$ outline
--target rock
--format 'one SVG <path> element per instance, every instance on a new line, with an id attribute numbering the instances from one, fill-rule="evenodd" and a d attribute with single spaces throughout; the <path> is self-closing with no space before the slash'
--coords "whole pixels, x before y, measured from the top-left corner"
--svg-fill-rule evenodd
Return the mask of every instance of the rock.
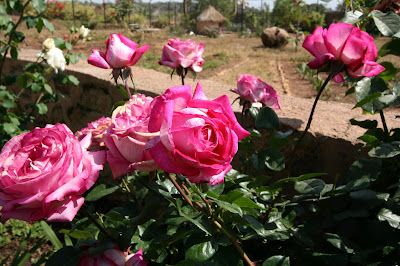
<path id="1" fill-rule="evenodd" d="M 262 42 L 265 47 L 273 48 L 273 47 L 277 48 L 286 46 L 288 42 L 289 35 L 287 31 L 283 29 L 276 27 L 271 27 L 263 30 L 261 37 Z"/>

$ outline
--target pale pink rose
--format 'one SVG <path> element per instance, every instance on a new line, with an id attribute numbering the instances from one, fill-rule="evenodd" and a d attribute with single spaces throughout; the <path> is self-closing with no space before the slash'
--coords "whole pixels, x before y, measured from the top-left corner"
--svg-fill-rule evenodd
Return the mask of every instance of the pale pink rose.
<path id="1" fill-rule="evenodd" d="M 244 74 L 239 77 L 237 84 L 237 88 L 231 90 L 231 91 L 239 94 L 241 99 L 248 101 L 252 103 L 261 103 L 264 105 L 273 109 L 281 109 L 279 102 L 279 96 L 273 88 L 266 83 L 260 80 L 260 79 L 248 74 Z"/>
<path id="2" fill-rule="evenodd" d="M 147 51 L 150 45 L 147 45 L 137 48 L 137 44 L 121 34 L 111 34 L 107 42 L 106 52 L 104 54 L 102 51 L 94 49 L 88 59 L 88 63 L 100 68 L 107 69 L 111 68 L 114 69 L 122 69 L 136 64 L 138 60 L 142 57 L 143 53 Z"/>
<path id="3" fill-rule="evenodd" d="M 204 61 L 202 57 L 204 50 L 204 45 L 201 43 L 197 43 L 191 40 L 188 40 L 184 42 L 179 39 L 169 39 L 168 44 L 164 45 L 162 54 L 162 58 L 159 62 L 160 65 L 164 65 L 175 69 L 180 66 L 183 68 L 191 68 L 193 71 L 198 72 L 202 71 L 202 67 Z"/>
<path id="4" fill-rule="evenodd" d="M 149 117 L 151 109 L 150 104 L 153 98 L 140 94 L 136 94 L 124 105 L 115 109 L 112 115 L 111 125 L 106 132 L 104 140 L 107 148 L 107 159 L 115 179 L 131 172 L 136 169 L 146 171 L 150 171 L 158 169 L 158 167 L 151 157 L 148 151 L 143 150 L 149 139 L 159 134 L 149 133 L 148 129 Z"/>
<path id="5" fill-rule="evenodd" d="M 224 176 L 231 168 L 230 164 L 238 149 L 238 141 L 249 135 L 247 131 L 243 129 L 237 121 L 228 97 L 224 95 L 214 100 L 208 100 L 199 83 L 192 98 L 190 86 L 170 87 L 163 95 L 156 97 L 152 103 L 149 125 L 149 132 L 160 132 L 160 136 L 154 137 L 147 146 L 152 157 L 163 171 L 186 175 L 192 183 L 197 183 L 207 182 L 211 184 L 216 184 L 224 181 Z"/>
<path id="6" fill-rule="evenodd" d="M 88 127 L 84 128 L 79 131 L 76 132 L 75 135 L 78 139 L 78 140 L 82 140 L 86 135 L 91 134 L 92 138 L 92 147 L 94 147 L 98 149 L 104 148 L 105 147 L 104 140 L 104 135 L 108 128 L 111 124 L 111 118 L 107 117 L 108 118 L 102 117 L 101 118 L 95 121 L 88 124 Z"/>
<path id="7" fill-rule="evenodd" d="M 374 39 L 369 34 L 350 24 L 344 23 L 332 23 L 327 30 L 320 27 L 316 28 L 312 35 L 307 36 L 302 46 L 316 58 L 307 65 L 312 69 L 318 69 L 330 61 L 340 61 L 345 65 L 350 76 L 357 78 L 360 77 L 371 77 L 377 75 L 384 70 L 384 67 L 375 62 L 377 55 L 377 49 L 374 43 Z M 345 81 L 340 73 L 334 77 L 334 81 L 339 82 Z"/>
<path id="8" fill-rule="evenodd" d="M 120 250 L 116 247 L 106 250 L 100 254 L 93 255 L 85 254 L 81 257 L 78 263 L 78 266 L 137 266 L 145 266 L 149 263 L 143 260 L 143 252 L 141 248 L 137 253 L 132 254 L 128 251 L 124 252 Z"/>
<path id="9" fill-rule="evenodd" d="M 69 128 L 61 123 L 55 125 L 48 125 L 44 128 L 36 128 L 30 132 L 14 137 L 3 147 L 0 156 L 0 203 L 3 222 L 11 218 L 27 221 L 35 221 L 47 218 L 47 221 L 54 222 L 58 221 L 70 223 L 85 200 L 81 195 L 91 187 L 96 181 L 105 161 L 105 151 L 90 152 L 86 151 L 90 145 L 91 135 L 87 136 L 79 142 Z"/>

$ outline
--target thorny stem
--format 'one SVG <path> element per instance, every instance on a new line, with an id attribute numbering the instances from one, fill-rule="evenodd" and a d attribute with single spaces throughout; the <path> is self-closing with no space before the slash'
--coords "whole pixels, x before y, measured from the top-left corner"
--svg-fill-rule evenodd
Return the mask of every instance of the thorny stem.
<path id="1" fill-rule="evenodd" d="M 95 220 L 88 212 L 85 207 L 82 207 L 81 210 L 86 217 L 100 230 L 103 234 L 113 241 L 116 242 L 116 239 L 113 238 L 110 233 Z"/>
<path id="2" fill-rule="evenodd" d="M 238 243 L 238 241 L 224 228 L 222 226 L 219 222 L 212 217 L 212 211 L 210 206 L 208 202 L 201 194 L 197 193 L 195 194 L 198 194 L 205 203 L 207 207 L 207 210 L 209 215 L 208 219 L 229 239 L 234 246 L 238 252 L 239 254 L 247 264 L 252 266 L 255 265 L 249 258 L 247 255 Z M 183 191 L 181 187 L 176 181 L 171 174 L 168 174 L 169 179 L 171 180 L 180 193 L 184 198 L 192 207 L 192 208 L 197 211 L 201 211 L 194 207 L 192 202 Z M 197 207 L 198 207 L 202 210 L 204 210 L 204 208 L 199 202 L 195 202 Z M 190 192 L 184 184 L 181 184 L 189 195 L 191 194 Z"/>
<path id="3" fill-rule="evenodd" d="M 167 174 L 167 175 L 171 181 L 178 190 L 180 193 L 192 208 L 195 209 L 193 204 L 192 202 L 183 191 L 179 184 L 177 182 L 172 175 L 173 174 Z"/>
<path id="4" fill-rule="evenodd" d="M 234 246 L 238 252 L 239 254 L 247 264 L 252 266 L 255 265 L 249 258 L 247 255 L 238 243 L 236 239 L 226 230 L 223 228 L 219 222 L 213 219 L 211 219 L 211 220 L 223 234 L 228 237 L 228 238 Z"/>
<path id="5" fill-rule="evenodd" d="M 385 137 L 388 138 L 389 136 L 389 132 L 386 122 L 384 115 L 383 110 L 381 110 L 379 111 L 383 126 L 385 134 Z"/>
<path id="6" fill-rule="evenodd" d="M 7 47 L 4 53 L 4 55 L 0 64 L 0 79 L 2 76 L 2 70 L 9 50 L 13 39 L 14 39 L 15 34 L 16 30 L 19 25 L 23 20 L 23 17 L 25 9 L 29 4 L 31 1 L 32 0 L 28 0 L 23 7 L 19 18 L 17 22 L 11 30 L 10 32 L 9 39 L 7 45 Z"/>
<path id="7" fill-rule="evenodd" d="M 296 143 L 294 147 L 294 149 L 291 155 L 290 166 L 288 167 L 291 167 L 291 163 L 294 156 L 298 148 L 298 147 L 308 132 L 309 128 L 310 128 L 313 116 L 317 103 L 325 88 L 329 81 L 344 69 L 344 64 L 338 61 L 333 61 L 335 62 L 332 62 L 331 70 L 328 76 L 324 82 L 317 95 L 314 101 L 308 120 L 306 127 L 298 141 Z"/>

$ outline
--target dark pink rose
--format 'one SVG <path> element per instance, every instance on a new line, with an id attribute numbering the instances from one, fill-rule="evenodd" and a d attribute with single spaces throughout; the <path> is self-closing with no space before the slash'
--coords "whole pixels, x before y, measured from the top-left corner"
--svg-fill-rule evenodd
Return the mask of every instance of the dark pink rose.
<path id="1" fill-rule="evenodd" d="M 105 250 L 102 254 L 92 255 L 86 254 L 82 256 L 78 263 L 78 266 L 137 266 L 145 266 L 149 263 L 143 260 L 143 252 L 141 248 L 137 253 L 132 254 L 128 251 L 124 252 L 118 249 L 117 245 L 116 247 L 111 249 Z"/>
<path id="2" fill-rule="evenodd" d="M 76 132 L 75 135 L 78 139 L 78 140 L 82 140 L 86 135 L 91 134 L 92 138 L 92 147 L 94 147 L 98 149 L 104 148 L 105 147 L 104 140 L 104 134 L 107 130 L 108 128 L 111 124 L 111 118 L 107 117 L 108 118 L 102 117 L 101 118 L 95 121 L 88 124 L 88 127 L 81 129 L 82 130 Z"/>
<path id="3" fill-rule="evenodd" d="M 148 44 L 137 49 L 137 44 L 121 34 L 111 34 L 107 41 L 107 45 L 105 53 L 104 53 L 99 50 L 94 49 L 88 59 L 88 63 L 100 68 L 109 69 L 109 68 L 116 69 L 122 69 L 131 66 L 135 65 L 139 59 L 140 59 L 144 52 L 148 50 L 149 46 Z"/>
<path id="4" fill-rule="evenodd" d="M 202 71 L 202 66 L 204 61 L 202 57 L 204 50 L 204 45 L 201 43 L 197 43 L 191 40 L 188 40 L 184 42 L 179 39 L 169 39 L 169 43 L 164 46 L 162 54 L 162 58 L 159 62 L 160 65 L 164 65 L 175 69 L 180 66 L 184 68 L 191 68 L 193 71 L 198 72 Z"/>
<path id="5" fill-rule="evenodd" d="M 149 117 L 151 109 L 150 104 L 154 99 L 141 94 L 133 95 L 126 104 L 115 109 L 112 115 L 112 120 L 111 125 L 105 135 L 105 144 L 108 149 L 107 154 L 107 160 L 111 168 L 114 178 L 117 178 L 131 172 L 136 169 L 146 171 L 150 171 L 158 169 L 158 167 L 151 157 L 148 151 L 143 150 L 149 139 L 159 134 L 149 133 L 148 129 Z"/>
<path id="6" fill-rule="evenodd" d="M 45 218 L 51 222 L 59 221 L 64 222 L 71 221 L 84 202 L 84 198 L 80 196 L 91 187 L 96 181 L 105 161 L 105 151 L 90 152 L 86 151 L 90 145 L 91 139 L 90 134 L 79 142 L 69 128 L 61 123 L 54 125 L 48 125 L 44 128 L 38 128 L 15 137 L 5 144 L 0 155 L 0 203 L 3 222 L 11 218 L 29 221 L 37 221 Z"/>
<path id="7" fill-rule="evenodd" d="M 384 70 L 384 67 L 375 62 L 377 55 L 377 50 L 373 38 L 369 34 L 350 24 L 342 23 L 332 23 L 328 29 L 316 28 L 312 35 L 307 36 L 302 46 L 316 58 L 307 65 L 312 69 L 318 69 L 330 61 L 340 61 L 345 65 L 350 76 L 357 78 L 360 77 L 371 77 L 377 75 Z M 334 80 L 337 82 L 344 82 L 343 78 L 340 74 L 335 76 Z"/>
<path id="8" fill-rule="evenodd" d="M 228 97 L 224 95 L 212 101 L 207 99 L 199 83 L 192 98 L 190 86 L 171 87 L 164 94 L 154 99 L 150 116 L 149 127 L 149 132 L 159 132 L 159 136 L 153 138 L 147 146 L 152 157 L 163 171 L 186 175 L 192 183 L 208 182 L 212 184 L 223 182 L 225 174 L 231 169 L 231 162 L 238 149 L 238 141 L 250 134 L 240 126 L 232 110 Z"/>
<path id="9" fill-rule="evenodd" d="M 257 78 L 253 76 L 248 74 L 244 74 L 239 77 L 237 84 L 237 88 L 230 90 L 238 94 L 239 94 L 241 99 L 248 101 L 252 103 L 260 103 L 273 109 L 280 109 L 279 100 L 279 96 L 273 88 L 266 83 Z"/>

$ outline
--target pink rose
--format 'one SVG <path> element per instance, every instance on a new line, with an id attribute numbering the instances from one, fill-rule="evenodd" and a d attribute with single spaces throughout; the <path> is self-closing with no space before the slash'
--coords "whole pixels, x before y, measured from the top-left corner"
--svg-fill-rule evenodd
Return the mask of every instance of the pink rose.
<path id="1" fill-rule="evenodd" d="M 149 117 L 151 109 L 150 104 L 154 99 L 141 94 L 133 95 L 126 104 L 115 109 L 112 115 L 112 123 L 105 135 L 105 144 L 108 149 L 107 154 L 107 160 L 111 168 L 114 178 L 117 178 L 131 172 L 136 169 L 139 170 L 149 171 L 158 169 L 158 167 L 152 159 L 148 151 L 143 150 L 149 139 L 159 134 L 149 133 L 148 129 Z"/>
<path id="2" fill-rule="evenodd" d="M 143 252 L 141 248 L 137 253 L 131 254 L 128 252 L 123 252 L 116 246 L 115 248 L 109 249 L 100 254 L 94 255 L 90 255 L 86 254 L 82 256 L 78 263 L 78 266 L 95 266 L 99 265 L 106 266 L 145 266 L 149 263 L 143 260 Z"/>
<path id="3" fill-rule="evenodd" d="M 116 69 L 120 69 L 135 65 L 139 59 L 140 59 L 144 52 L 148 50 L 149 46 L 148 44 L 137 49 L 137 44 L 121 34 L 111 34 L 107 42 L 106 52 L 104 53 L 99 50 L 94 49 L 88 59 L 88 63 L 100 68 L 107 69 L 111 68 Z"/>
<path id="4" fill-rule="evenodd" d="M 228 97 L 224 95 L 212 101 L 207 99 L 199 83 L 192 98 L 190 86 L 171 87 L 162 95 L 154 99 L 150 116 L 149 127 L 150 132 L 160 132 L 160 136 L 154 137 L 147 146 L 153 159 L 163 171 L 186 175 L 192 183 L 208 182 L 212 184 L 223 182 L 225 174 L 231 169 L 231 162 L 238 149 L 238 141 L 250 134 L 240 126 L 232 110 Z"/>
<path id="5" fill-rule="evenodd" d="M 332 23 L 328 29 L 316 28 L 312 35 L 307 36 L 302 46 L 316 58 L 307 65 L 312 69 L 316 69 L 320 68 L 329 61 L 341 61 L 347 68 L 349 75 L 356 78 L 365 76 L 366 77 L 371 77 L 377 75 L 384 70 L 384 67 L 375 62 L 377 55 L 377 50 L 373 38 L 369 34 L 350 24 L 342 23 Z M 344 80 L 341 74 L 334 76 L 334 81 L 339 82 L 343 82 Z"/>
<path id="6" fill-rule="evenodd" d="M 162 55 L 162 59 L 158 64 L 163 65 L 176 69 L 180 66 L 183 68 L 191 68 L 193 71 L 198 72 L 202 71 L 202 66 L 204 61 L 202 57 L 204 50 L 204 45 L 201 43 L 195 43 L 194 41 L 190 40 L 183 42 L 178 39 L 169 39 L 168 44 L 164 45 Z"/>
<path id="7" fill-rule="evenodd" d="M 91 138 L 90 134 L 79 142 L 67 126 L 60 124 L 48 125 L 44 128 L 36 128 L 30 132 L 13 137 L 3 148 L 0 155 L 0 202 L 2 217 L 2 222 L 12 218 L 28 221 L 35 221 L 47 218 L 47 221 L 53 222 L 57 221 L 68 222 L 72 220 L 84 202 L 84 198 L 80 196 L 91 187 L 96 181 L 105 161 L 105 151 L 90 152 L 86 151 L 90 144 Z"/>
<path id="8" fill-rule="evenodd" d="M 91 134 L 92 138 L 92 144 L 95 148 L 100 149 L 105 147 L 104 140 L 104 134 L 107 130 L 108 128 L 111 124 L 111 118 L 109 118 L 101 117 L 101 118 L 95 121 L 88 124 L 88 127 L 84 128 L 79 131 L 76 132 L 75 135 L 78 139 L 78 140 L 82 140 L 86 135 Z"/>
<path id="9" fill-rule="evenodd" d="M 253 76 L 248 74 L 244 74 L 239 77 L 237 84 L 237 88 L 230 90 L 238 94 L 239 94 L 241 98 L 252 103 L 256 103 L 260 102 L 260 103 L 273 109 L 281 109 L 279 102 L 279 96 L 273 88 L 266 83 L 257 78 Z"/>

